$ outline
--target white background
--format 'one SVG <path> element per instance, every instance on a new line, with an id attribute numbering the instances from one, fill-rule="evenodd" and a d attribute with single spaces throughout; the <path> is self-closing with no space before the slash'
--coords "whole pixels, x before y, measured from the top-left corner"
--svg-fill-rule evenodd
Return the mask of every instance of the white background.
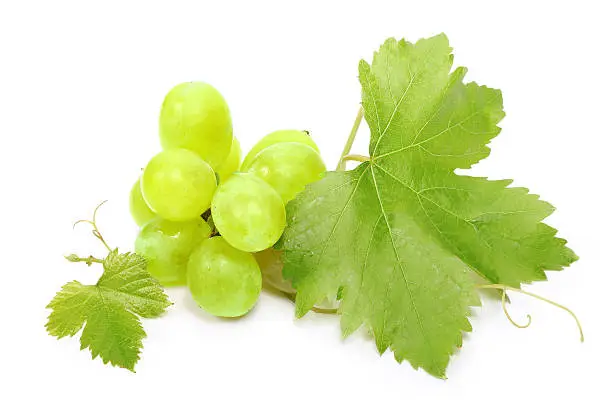
<path id="1" fill-rule="evenodd" d="M 471 406 L 552 405 L 582 401 L 590 406 L 611 406 L 610 261 L 612 220 L 610 198 L 611 31 L 604 1 L 555 2 L 485 1 L 276 1 L 152 2 L 34 1 L 14 0 L 0 5 L 0 224 L 2 289 L 0 309 L 0 406 L 270 405 L 287 406 L 372 405 Z M 570 306 L 582 320 L 587 340 L 581 344 L 570 316 L 546 304 L 513 294 L 510 311 L 519 321 L 529 312 L 534 319 L 531 329 L 517 330 L 504 317 L 498 302 L 485 301 L 472 320 L 475 329 L 450 365 L 446 382 L 395 362 L 390 353 L 379 357 L 371 340 L 359 333 L 342 342 L 335 316 L 310 315 L 296 322 L 290 302 L 265 294 L 248 318 L 229 322 L 206 316 L 190 300 L 184 288 L 168 291 L 176 305 L 161 319 L 144 321 L 148 336 L 136 374 L 91 360 L 75 338 L 58 341 L 45 333 L 46 305 L 63 283 L 76 278 L 84 283 L 95 282 L 101 269 L 66 262 L 61 256 L 70 252 L 103 255 L 103 249 L 84 226 L 72 231 L 73 221 L 88 217 L 98 201 L 110 200 L 100 213 L 101 229 L 110 243 L 130 251 L 137 230 L 128 214 L 128 190 L 149 158 L 158 151 L 157 116 L 164 94 L 179 81 L 204 80 L 214 84 L 230 102 L 236 133 L 246 150 L 268 131 L 284 128 L 310 129 L 329 167 L 334 166 L 359 105 L 360 89 L 356 76 L 358 59 L 371 60 L 372 53 L 389 35 L 413 40 L 445 31 L 455 49 L 456 63 L 469 67 L 468 79 L 503 90 L 507 115 L 490 157 L 471 172 L 496 178 L 512 178 L 556 205 L 558 210 L 549 220 L 582 258 L 567 271 L 549 273 L 550 281 L 527 288 Z M 364 125 L 354 152 L 366 153 L 368 130 Z"/>

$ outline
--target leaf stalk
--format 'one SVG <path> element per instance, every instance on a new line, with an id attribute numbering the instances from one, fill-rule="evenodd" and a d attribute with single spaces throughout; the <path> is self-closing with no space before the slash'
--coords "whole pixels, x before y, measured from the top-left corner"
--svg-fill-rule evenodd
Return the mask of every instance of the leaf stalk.
<path id="1" fill-rule="evenodd" d="M 361 163 L 370 161 L 370 157 L 362 155 L 354 154 L 350 154 L 345 156 L 341 158 L 342 163 L 346 163 L 348 161 L 352 161 L 361 162 Z"/>
<path id="2" fill-rule="evenodd" d="M 352 128 L 343 150 L 341 154 L 340 158 L 336 167 L 336 171 L 343 171 L 346 167 L 346 161 L 344 158 L 349 154 L 353 144 L 359 128 L 361 122 L 363 118 L 364 112 L 363 107 L 360 106 L 359 110 L 356 117 Z"/>

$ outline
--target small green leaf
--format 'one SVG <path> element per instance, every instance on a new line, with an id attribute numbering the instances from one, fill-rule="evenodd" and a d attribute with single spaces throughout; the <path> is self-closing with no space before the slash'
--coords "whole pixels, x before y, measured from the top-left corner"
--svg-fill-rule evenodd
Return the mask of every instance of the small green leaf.
<path id="1" fill-rule="evenodd" d="M 133 371 L 142 347 L 142 340 L 146 335 L 140 323 L 138 316 L 147 318 L 160 316 L 170 304 L 161 286 L 146 270 L 146 261 L 142 256 L 130 253 L 120 254 L 114 249 L 103 262 L 104 272 L 96 285 L 83 285 L 76 281 L 64 285 L 47 307 L 52 310 L 46 325 L 49 334 L 57 337 L 74 336 L 85 325 L 81 337 L 81 349 L 89 348 L 93 358 L 100 356 L 104 363 L 109 363 Z"/>
<path id="2" fill-rule="evenodd" d="M 71 254 L 69 255 L 64 256 L 66 260 L 70 261 L 71 262 L 79 262 L 83 260 L 78 256 L 75 254 Z"/>

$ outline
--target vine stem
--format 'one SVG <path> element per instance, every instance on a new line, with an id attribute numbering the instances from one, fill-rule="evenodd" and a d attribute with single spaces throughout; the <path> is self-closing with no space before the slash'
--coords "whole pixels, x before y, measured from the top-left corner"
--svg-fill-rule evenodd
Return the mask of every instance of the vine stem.
<path id="1" fill-rule="evenodd" d="M 325 314 L 336 314 L 338 313 L 338 309 L 336 308 L 322 308 L 315 306 L 313 306 L 311 310 L 316 313 Z"/>
<path id="2" fill-rule="evenodd" d="M 502 284 L 487 284 L 475 286 L 478 288 L 483 289 L 497 289 L 504 290 L 502 300 L 505 306 L 505 291 L 511 291 L 523 294 L 537 299 L 559 308 L 565 311 L 571 315 L 575 321 L 579 330 L 580 334 L 580 341 L 584 343 L 584 335 L 582 327 L 580 322 L 578 318 L 574 312 L 565 306 L 543 297 L 542 296 L 513 287 Z M 526 327 L 526 326 L 516 324 L 509 316 L 509 315 L 506 311 L 506 314 L 511 322 L 515 325 L 519 327 Z M 528 326 L 531 321 L 530 315 L 529 317 L 529 323 L 526 325 Z"/>
<path id="3" fill-rule="evenodd" d="M 355 139 L 358 130 L 364 114 L 363 107 L 360 106 L 359 110 L 350 133 L 343 150 L 337 165 L 336 171 L 340 171 L 344 170 L 346 166 L 346 162 L 345 157 L 349 154 Z"/>
<path id="4" fill-rule="evenodd" d="M 64 257 L 71 262 L 84 262 L 89 266 L 93 263 L 98 263 L 102 264 L 104 261 L 93 256 L 84 257 L 80 257 L 76 255 L 72 254 Z"/>

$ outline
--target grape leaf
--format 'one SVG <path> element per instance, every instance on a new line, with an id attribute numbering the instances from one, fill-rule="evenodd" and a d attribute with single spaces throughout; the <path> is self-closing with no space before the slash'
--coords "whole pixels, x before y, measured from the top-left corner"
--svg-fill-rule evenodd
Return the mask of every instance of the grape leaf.
<path id="1" fill-rule="evenodd" d="M 499 133 L 498 123 L 504 116 L 501 91 L 463 81 L 467 69 L 460 67 L 451 72 L 453 58 L 446 36 L 440 35 L 413 43 L 388 39 L 375 54 L 371 65 L 362 60 L 359 65 L 364 115 L 370 128 L 370 160 L 347 172 L 330 172 L 309 187 L 287 206 L 288 227 L 275 248 L 284 250 L 284 274 L 297 289 L 296 314 L 301 317 L 320 301 L 343 292 L 340 310 L 343 335 L 348 336 L 363 324 L 372 332 L 379 352 L 393 351 L 398 362 L 405 360 L 437 377 L 444 377 L 450 356 L 462 343 L 462 332 L 471 331 L 470 307 L 479 305 L 474 276 L 479 275 L 488 281 L 517 287 L 522 283 L 547 279 L 544 270 L 560 270 L 577 259 L 564 240 L 556 237 L 556 230 L 541 221 L 553 212 L 554 208 L 523 188 L 509 188 L 510 180 L 497 181 L 454 174 L 456 168 L 466 169 L 489 155 L 488 142 Z"/>
<path id="2" fill-rule="evenodd" d="M 46 327 L 50 334 L 59 338 L 76 335 L 85 324 L 80 340 L 82 349 L 89 348 L 93 358 L 100 356 L 105 364 L 109 362 L 113 365 L 122 367 L 132 371 L 139 357 L 143 339 L 146 335 L 140 323 L 138 316 L 149 318 L 159 316 L 171 304 L 161 286 L 146 270 L 146 259 L 139 255 L 130 253 L 120 254 L 114 249 L 103 261 L 104 272 L 96 285 L 83 285 L 76 281 L 66 283 L 47 306 L 51 310 Z"/>

